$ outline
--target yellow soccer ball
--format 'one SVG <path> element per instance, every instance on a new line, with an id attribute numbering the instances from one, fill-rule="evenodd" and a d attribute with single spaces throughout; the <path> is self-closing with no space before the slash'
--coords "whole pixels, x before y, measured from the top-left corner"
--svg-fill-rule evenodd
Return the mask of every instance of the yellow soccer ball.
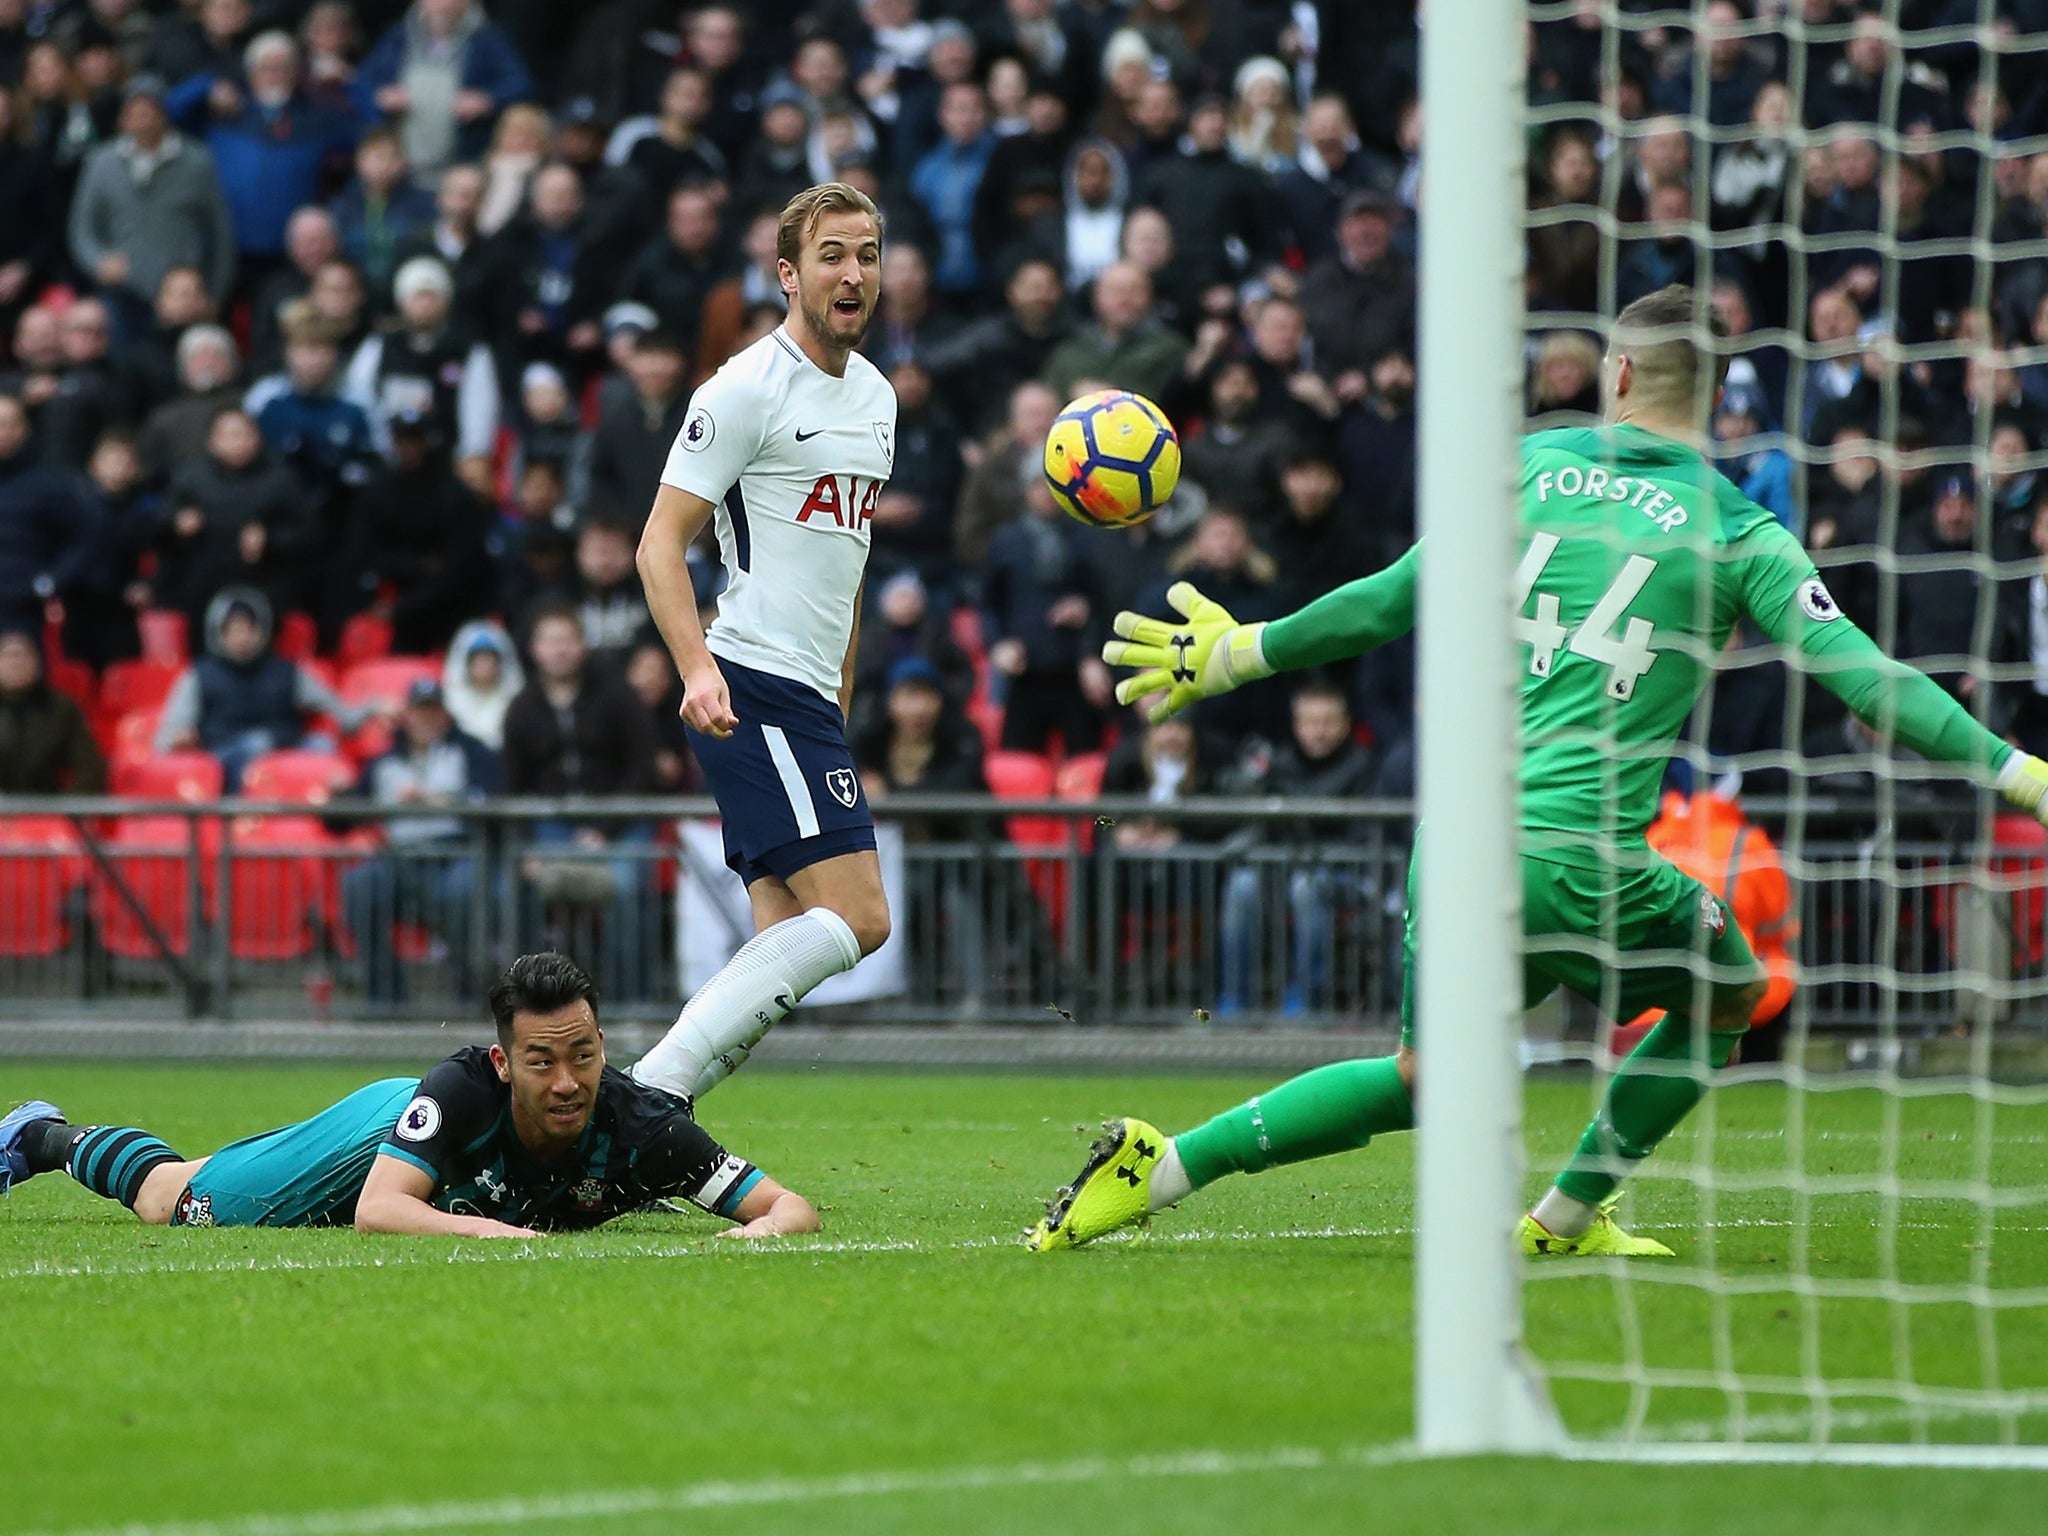
<path id="1" fill-rule="evenodd" d="M 1101 390 L 1076 398 L 1058 415 L 1048 435 L 1044 455 L 1044 473 L 1058 506 L 1078 520 L 1099 527 L 1126 527 L 1142 521 L 1169 498 L 1177 484 L 1181 460 L 1177 435 L 1161 409 L 1145 397 L 1123 390 Z"/>

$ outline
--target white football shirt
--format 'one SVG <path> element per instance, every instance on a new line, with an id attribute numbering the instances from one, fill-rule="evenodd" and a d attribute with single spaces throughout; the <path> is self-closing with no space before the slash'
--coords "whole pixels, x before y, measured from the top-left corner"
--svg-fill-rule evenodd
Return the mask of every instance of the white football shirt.
<path id="1" fill-rule="evenodd" d="M 870 525 L 879 492 L 892 473 L 898 401 L 890 383 L 864 355 L 851 353 L 844 376 L 836 379 L 812 363 L 781 327 L 735 355 L 696 391 L 661 480 L 714 503 L 717 538 L 729 581 L 706 642 L 715 656 L 808 685 L 836 703 L 871 537 Z"/>

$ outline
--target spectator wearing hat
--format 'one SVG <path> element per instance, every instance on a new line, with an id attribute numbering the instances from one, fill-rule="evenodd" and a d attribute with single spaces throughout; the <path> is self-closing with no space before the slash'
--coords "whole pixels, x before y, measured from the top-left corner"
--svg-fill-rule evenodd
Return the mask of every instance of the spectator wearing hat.
<path id="1" fill-rule="evenodd" d="M 246 765 L 266 752 L 305 745 L 331 747 L 332 741 L 308 736 L 309 719 L 324 714 L 339 723 L 344 731 L 354 731 L 377 713 L 375 706 L 350 706 L 309 671 L 277 655 L 272 648 L 272 606 L 260 591 L 242 585 L 224 588 L 206 608 L 203 651 L 175 681 L 160 717 L 153 747 L 160 753 L 197 747 L 220 759 L 229 792 L 238 792 Z"/>
<path id="2" fill-rule="evenodd" d="M 463 998 L 473 991 L 468 940 L 477 873 L 463 819 L 450 816 L 394 817 L 382 823 L 385 846 L 376 857 L 347 871 L 342 878 L 343 909 L 363 963 L 365 996 L 374 1003 L 404 1003 L 409 981 L 395 954 L 393 931 L 397 923 L 420 924 L 448 947 L 452 995 Z M 365 767 L 362 787 L 379 806 L 457 807 L 478 803 L 497 791 L 500 774 L 496 755 L 454 723 L 439 682 L 420 678 L 408 690 L 392 747 Z"/>
<path id="3" fill-rule="evenodd" d="M 687 357 L 694 350 L 705 301 L 730 269 L 722 242 L 718 200 L 711 190 L 698 184 L 677 189 L 667 200 L 663 232 L 640 250 L 628 269 L 623 284 L 624 295 L 653 309 L 661 327 L 685 344 Z"/>
<path id="4" fill-rule="evenodd" d="M 345 567 L 355 573 L 356 595 L 350 611 L 372 600 L 393 628 L 393 646 L 400 654 L 424 654 L 442 649 L 461 624 L 489 610 L 496 592 L 487 542 L 492 520 L 489 505 L 452 470 L 447 455 L 436 446 L 432 421 L 418 410 L 400 410 L 391 420 L 392 460 L 355 498 L 357 510 L 349 525 L 357 543 Z"/>
<path id="5" fill-rule="evenodd" d="M 1712 426 L 1715 464 L 1747 498 L 1770 511 L 1795 535 L 1803 534 L 1801 509 L 1794 495 L 1793 465 L 1789 455 L 1766 434 L 1768 417 L 1761 391 L 1754 384 L 1726 385 L 1715 412 Z"/>
<path id="6" fill-rule="evenodd" d="M 360 67 L 353 88 L 359 111 L 367 118 L 394 124 L 402 135 L 405 158 L 424 176 L 435 177 L 455 160 L 475 160 L 483 154 L 492 123 L 505 106 L 533 95 L 533 79 L 509 36 L 487 18 L 476 0 L 415 0 L 405 16 L 382 35 Z"/>
<path id="7" fill-rule="evenodd" d="M 1416 303 L 1415 279 L 1411 264 L 1393 249 L 1396 205 L 1378 193 L 1367 191 L 1348 194 L 1339 207 L 1335 253 L 1312 266 L 1301 283 L 1300 303 L 1320 366 L 1335 383 L 1353 371 L 1363 372 L 1371 360 L 1396 345 L 1412 349 Z"/>
<path id="8" fill-rule="evenodd" d="M 588 482 L 592 502 L 631 527 L 635 540 L 646 520 L 670 452 L 688 412 L 685 349 L 679 338 L 664 330 L 642 335 L 626 361 L 630 390 L 609 392 L 591 441 Z"/>
<path id="9" fill-rule="evenodd" d="M 1188 343 L 1153 316 L 1153 286 L 1143 270 L 1130 261 L 1120 261 L 1105 269 L 1096 279 L 1092 293 L 1093 322 L 1057 345 L 1046 361 L 1046 377 L 1062 399 L 1072 398 L 1077 381 L 1090 378 L 1157 399 L 1170 388 L 1188 350 Z"/>
<path id="10" fill-rule="evenodd" d="M 216 303 L 225 303 L 234 285 L 237 244 L 233 216 L 207 149 L 173 130 L 164 105 L 162 81 L 145 75 L 131 82 L 122 103 L 119 137 L 94 149 L 86 159 L 70 210 L 69 241 L 74 262 L 115 302 L 125 335 L 145 332 L 150 303 L 167 269 L 189 264 L 206 274 L 208 291 Z"/>
<path id="11" fill-rule="evenodd" d="M 569 385 L 560 370 L 548 362 L 529 363 L 521 373 L 518 411 L 512 424 L 516 437 L 516 450 L 510 472 L 514 484 L 529 464 L 548 464 L 560 470 L 565 499 L 579 505 L 588 494 L 591 435 L 583 429 Z M 606 410 L 622 395 L 630 396 L 630 387 L 614 388 L 622 381 L 607 379 L 604 396 Z"/>
<path id="12" fill-rule="evenodd" d="M 1201 283 L 1234 281 L 1279 254 L 1279 210 L 1266 177 L 1231 156 L 1228 109 L 1220 97 L 1198 100 L 1188 117 L 1186 142 L 1177 154 L 1154 161 L 1135 181 L 1132 203 L 1158 209 L 1172 224 L 1181 253 Z"/>
<path id="13" fill-rule="evenodd" d="M 286 32 L 270 31 L 257 35 L 242 52 L 240 76 L 203 71 L 183 81 L 165 97 L 169 113 L 183 128 L 203 134 L 233 215 L 244 293 L 253 293 L 285 259 L 287 221 L 294 210 L 312 203 L 331 160 L 353 145 L 359 128 L 353 116 L 314 105 L 302 92 L 301 55 L 297 43 Z"/>
<path id="14" fill-rule="evenodd" d="M 434 257 L 417 257 L 402 266 L 394 282 L 398 327 L 366 339 L 349 364 L 343 392 L 368 413 L 383 451 L 391 453 L 391 422 L 402 411 L 425 419 L 440 450 L 470 468 L 464 472 L 488 485 L 488 468 L 495 446 L 500 414 L 500 390 L 491 353 L 453 313 L 454 282 L 446 266 Z"/>
<path id="15" fill-rule="evenodd" d="M 1063 206 L 1058 228 L 1058 251 L 1065 287 L 1072 292 L 1085 288 L 1121 255 L 1130 190 L 1126 163 L 1120 151 L 1106 139 L 1092 138 L 1075 145 L 1063 169 Z"/>
<path id="16" fill-rule="evenodd" d="M 464 624 L 450 641 L 443 667 L 442 688 L 448 709 L 460 729 L 495 752 L 502 746 L 504 716 L 511 702 L 524 687 L 523 670 L 509 635 L 494 619 L 478 619 Z"/>
<path id="17" fill-rule="evenodd" d="M 657 214 L 667 204 L 649 199 L 647 186 L 636 171 L 609 163 L 605 154 L 612 124 L 595 98 L 581 95 L 568 102 L 558 114 L 554 154 L 559 161 L 575 172 L 581 184 L 589 242 L 607 249 L 616 261 L 632 254 L 654 233 Z"/>
<path id="18" fill-rule="evenodd" d="M 105 792 L 106 763 L 77 702 L 53 689 L 46 678 L 38 625 L 0 619 L 0 795 L 61 794 L 95 795 Z"/>
<path id="19" fill-rule="evenodd" d="M 980 735 L 962 714 L 959 700 L 948 693 L 939 667 L 922 655 L 908 654 L 892 663 L 881 680 L 880 707 L 871 713 L 852 743 L 864 790 L 874 799 L 901 791 L 980 794 L 987 792 Z M 904 828 L 908 841 L 930 841 L 963 835 L 961 827 L 933 818 L 916 818 Z"/>
<path id="20" fill-rule="evenodd" d="M 363 134 L 355 152 L 355 176 L 329 206 L 343 251 L 364 277 L 374 310 L 384 312 L 403 248 L 420 231 L 430 228 L 437 217 L 433 198 L 412 180 L 401 136 L 394 130 L 379 127 Z"/>

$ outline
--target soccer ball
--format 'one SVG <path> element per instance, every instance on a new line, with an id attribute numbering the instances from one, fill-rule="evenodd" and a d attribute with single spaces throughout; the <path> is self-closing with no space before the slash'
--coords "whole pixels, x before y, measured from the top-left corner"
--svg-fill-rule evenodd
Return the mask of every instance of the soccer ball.
<path id="1" fill-rule="evenodd" d="M 1145 519 L 1174 492 L 1180 470 L 1181 456 L 1177 435 L 1162 411 L 1149 399 L 1126 390 L 1101 390 L 1074 399 L 1056 418 L 1045 445 L 1044 472 L 1057 504 L 1073 518 L 1097 527 L 1126 527 Z"/>

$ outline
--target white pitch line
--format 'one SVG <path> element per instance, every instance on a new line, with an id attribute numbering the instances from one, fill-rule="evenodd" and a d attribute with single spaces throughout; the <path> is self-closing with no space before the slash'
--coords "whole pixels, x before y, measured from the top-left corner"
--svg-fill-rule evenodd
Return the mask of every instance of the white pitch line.
<path id="1" fill-rule="evenodd" d="M 113 1263 L 45 1261 L 0 1271 L 0 1282 L 19 1279 L 119 1277 L 165 1274 L 236 1274 L 420 1267 L 461 1264 L 570 1263 L 697 1257 L 795 1258 L 839 1254 L 937 1253 L 1021 1247 L 1016 1238 L 991 1236 L 947 1243 L 928 1243 L 911 1240 L 720 1240 L 708 1231 L 698 1238 L 679 1242 L 642 1244 L 627 1248 L 554 1248 L 545 1243 L 491 1242 L 440 1254 L 345 1254 L 310 1258 L 287 1255 L 190 1263 L 169 1262 Z M 1101 1241 L 1111 1247 L 1141 1242 L 1171 1245 L 1259 1241 L 1298 1241 L 1405 1236 L 1413 1229 L 1405 1226 L 1328 1227 L 1268 1231 L 1195 1229 L 1186 1231 L 1112 1236 Z"/>
<path id="2" fill-rule="evenodd" d="M 631 1488 L 547 1496 L 425 1503 L 396 1503 L 335 1510 L 250 1515 L 228 1519 L 73 1528 L 57 1536 L 379 1536 L 383 1533 L 492 1528 L 567 1521 L 591 1521 L 726 1508 L 805 1505 L 837 1500 L 1087 1484 L 1108 1481 L 1227 1477 L 1273 1471 L 1300 1472 L 1381 1464 L 1410 1458 L 1407 1446 L 1347 1447 L 1332 1451 L 1288 1446 L 1253 1452 L 1210 1450 L 1115 1460 L 1091 1458 L 1068 1461 L 745 1481 L 708 1481 L 667 1488 Z"/>

